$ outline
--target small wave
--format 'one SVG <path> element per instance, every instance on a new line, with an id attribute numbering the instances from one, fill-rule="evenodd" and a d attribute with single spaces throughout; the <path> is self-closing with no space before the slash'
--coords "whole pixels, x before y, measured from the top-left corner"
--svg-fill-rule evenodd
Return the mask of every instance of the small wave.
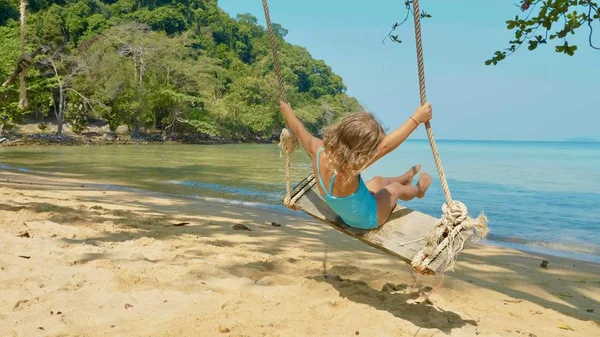
<path id="1" fill-rule="evenodd" d="M 251 196 L 254 195 L 261 195 L 265 194 L 259 191 L 244 188 L 236 187 L 217 184 L 194 181 L 185 180 L 181 181 L 175 180 L 162 181 L 165 183 L 191 187 L 195 187 L 208 189 L 230 193 L 234 194 Z"/>
<path id="2" fill-rule="evenodd" d="M 26 173 L 32 173 L 43 174 L 47 172 L 38 171 L 20 167 L 17 167 L 9 165 L 4 164 L 0 164 L 0 169 L 15 171 Z"/>
<path id="3" fill-rule="evenodd" d="M 97 188 L 121 191 L 126 191 L 145 194 L 148 195 L 173 197 L 187 199 L 199 200 L 208 202 L 224 204 L 266 209 L 289 213 L 297 214 L 290 211 L 281 204 L 257 202 L 255 201 L 247 201 L 235 199 L 201 196 L 197 195 L 170 193 L 153 191 L 120 185 L 108 184 L 88 184 L 88 186 Z"/>
<path id="4" fill-rule="evenodd" d="M 600 247 L 588 245 L 584 245 L 580 243 L 563 243 L 538 240 L 528 240 L 523 238 L 513 237 L 504 237 L 490 234 L 487 239 L 490 241 L 501 243 L 508 243 L 537 248 L 547 249 L 557 251 L 569 252 L 583 254 L 600 256 Z"/>
<path id="5" fill-rule="evenodd" d="M 266 209 L 289 213 L 298 216 L 299 214 L 291 211 L 286 208 L 282 205 L 265 203 L 249 201 L 221 198 L 211 197 L 197 196 L 193 196 L 187 195 L 186 197 L 204 201 L 208 202 L 212 202 L 230 205 L 234 205 L 241 206 Z"/>
<path id="6" fill-rule="evenodd" d="M 225 194 L 228 194 L 235 198 L 240 196 L 253 198 L 256 199 L 261 199 L 273 203 L 277 203 L 279 200 L 279 196 L 273 194 L 268 192 L 247 188 L 223 185 L 219 184 L 185 180 L 184 181 L 172 180 L 163 181 L 163 183 L 173 184 L 181 186 L 197 188 L 209 190 Z"/>

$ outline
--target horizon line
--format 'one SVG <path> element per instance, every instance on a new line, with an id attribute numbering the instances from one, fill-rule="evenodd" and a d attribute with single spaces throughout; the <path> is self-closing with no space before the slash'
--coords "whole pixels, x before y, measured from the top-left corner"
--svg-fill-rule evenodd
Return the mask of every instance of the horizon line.
<path id="1" fill-rule="evenodd" d="M 436 141 L 450 141 L 473 142 L 519 142 L 542 143 L 600 143 L 600 139 L 588 138 L 583 137 L 580 141 L 579 138 L 575 138 L 560 140 L 519 140 L 497 139 L 456 139 L 446 138 L 436 139 Z M 406 141 L 428 141 L 428 138 L 410 138 Z"/>

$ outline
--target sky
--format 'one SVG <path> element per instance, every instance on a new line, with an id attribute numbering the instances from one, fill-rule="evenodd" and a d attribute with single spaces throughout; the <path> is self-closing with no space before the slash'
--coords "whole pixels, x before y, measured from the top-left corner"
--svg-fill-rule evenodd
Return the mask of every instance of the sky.
<path id="1" fill-rule="evenodd" d="M 519 1 L 421 0 L 420 7 L 434 17 L 422 21 L 422 29 L 427 99 L 432 104 L 434 116 L 431 124 L 435 139 L 482 140 L 514 140 L 559 141 L 580 137 L 600 139 L 600 108 L 598 104 L 600 93 L 600 51 L 593 50 L 587 43 L 588 31 L 585 27 L 570 39 L 570 43 L 577 43 L 579 48 L 573 57 L 556 53 L 551 43 L 531 52 L 524 47 L 494 67 L 483 63 L 497 50 L 505 49 L 514 37 L 506 28 L 505 21 L 524 14 L 514 5 Z M 409 20 L 395 32 L 404 43 L 382 42 L 392 25 L 406 17 L 404 0 L 355 1 L 329 0 L 269 0 L 271 20 L 290 30 L 285 40 L 293 44 L 304 46 L 314 58 L 324 60 L 344 81 L 348 94 L 357 98 L 366 109 L 374 113 L 388 129 L 393 129 L 405 121 L 419 104 L 419 95 L 413 21 Z M 260 0 L 219 0 L 219 5 L 233 17 L 240 13 L 249 13 L 257 17 L 260 24 L 266 25 Z M 424 127 L 412 134 L 411 139 L 427 139 Z M 594 39 L 600 46 L 600 31 Z"/>

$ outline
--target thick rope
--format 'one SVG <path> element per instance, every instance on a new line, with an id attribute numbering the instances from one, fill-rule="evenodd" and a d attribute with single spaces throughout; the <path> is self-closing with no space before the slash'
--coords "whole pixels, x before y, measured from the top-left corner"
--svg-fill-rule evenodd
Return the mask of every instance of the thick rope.
<path id="1" fill-rule="evenodd" d="M 299 143 L 297 137 L 288 129 L 284 128 L 281 133 L 279 147 L 284 150 L 285 154 L 286 186 L 286 195 L 284 199 L 284 205 L 289 208 L 294 210 L 298 209 L 294 205 L 295 201 L 291 197 L 292 184 L 291 179 L 291 161 L 290 154 L 298 147 Z M 272 54 L 279 87 L 279 97 L 280 101 L 287 102 L 284 82 L 278 57 L 277 46 L 271 23 L 267 0 L 262 0 L 263 7 L 270 40 Z"/>
<path id="2" fill-rule="evenodd" d="M 278 79 L 279 89 L 279 97 L 281 101 L 286 101 L 285 87 L 279 61 L 276 40 L 273 31 L 270 16 L 268 4 L 267 0 L 262 0 L 263 7 L 265 15 L 266 22 L 269 35 L 275 70 Z"/>
<path id="3" fill-rule="evenodd" d="M 424 67 L 420 21 L 420 13 L 418 0 L 414 0 L 414 20 L 416 40 L 416 44 L 418 68 L 420 99 L 421 105 L 426 104 L 426 91 Z M 447 204 L 451 204 L 452 200 L 451 194 L 447 182 L 437 147 L 431 126 L 428 121 L 425 125 L 430 144 L 433 154 L 436 167 L 438 171 L 441 183 L 445 196 Z"/>
<path id="4" fill-rule="evenodd" d="M 26 0 L 21 0 L 20 5 L 20 21 L 21 25 L 20 38 L 20 42 L 21 54 L 24 55 L 25 53 L 25 45 L 26 23 L 26 7 L 27 5 Z M 19 75 L 20 81 L 20 99 L 18 104 L 18 108 L 22 110 L 28 108 L 28 103 L 26 95 L 26 87 L 25 78 L 27 67 L 23 67 Z"/>
<path id="5" fill-rule="evenodd" d="M 487 218 L 482 214 L 476 219 L 469 218 L 467 207 L 459 201 L 453 201 L 445 175 L 431 126 L 428 121 L 425 126 L 434 159 L 444 193 L 446 202 L 442 207 L 443 216 L 436 224 L 426 246 L 414 256 L 411 264 L 418 272 L 425 272 L 428 266 L 440 253 L 444 248 L 448 248 L 447 262 L 444 271 L 453 267 L 457 255 L 465 247 L 466 239 L 460 231 L 475 230 L 478 238 L 485 238 L 489 231 L 487 224 Z M 421 31 L 419 1 L 413 0 L 413 8 L 418 69 L 420 96 L 421 106 L 426 103 L 426 93 Z"/>
<path id="6" fill-rule="evenodd" d="M 284 199 L 284 205 L 289 208 L 295 210 L 298 208 L 294 205 L 298 198 L 298 195 L 292 200 L 291 193 L 292 189 L 291 184 L 291 157 L 290 155 L 295 149 L 298 145 L 298 139 L 287 129 L 285 128 L 281 130 L 279 147 L 284 150 L 285 154 L 286 195 Z"/>

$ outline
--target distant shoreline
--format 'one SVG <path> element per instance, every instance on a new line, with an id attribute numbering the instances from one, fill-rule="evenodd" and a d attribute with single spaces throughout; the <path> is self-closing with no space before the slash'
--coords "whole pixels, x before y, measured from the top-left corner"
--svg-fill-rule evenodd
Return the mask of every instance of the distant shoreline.
<path id="1" fill-rule="evenodd" d="M 159 134 L 144 134 L 137 138 L 132 138 L 129 134 L 119 133 L 107 133 L 87 132 L 89 133 L 76 134 L 68 133 L 59 138 L 55 134 L 45 133 L 14 134 L 0 135 L 0 147 L 54 146 L 99 146 L 122 145 L 176 145 L 187 144 L 210 145 L 239 144 L 273 144 L 278 142 L 274 137 L 267 139 L 258 138 L 254 139 L 244 139 L 212 137 L 204 135 L 189 135 L 168 137 L 164 137 Z"/>
<path id="2" fill-rule="evenodd" d="M 203 135 L 195 135 L 166 138 L 153 134 L 140 136 L 139 138 L 133 138 L 128 135 L 113 135 L 108 134 L 100 136 L 96 135 L 92 136 L 67 134 L 60 138 L 53 134 L 43 133 L 36 134 L 16 135 L 0 135 L 0 147 L 54 146 L 58 145 L 63 146 L 75 146 L 94 145 L 98 146 L 121 145 L 214 145 L 243 144 L 277 144 L 278 140 L 276 136 L 269 139 L 246 139 L 211 137 Z M 452 139 L 436 139 L 436 142 L 443 143 L 495 143 L 500 144 L 504 143 L 539 144 L 600 144 L 600 142 L 592 139 L 586 140 L 565 140 L 561 141 L 533 140 L 474 140 Z M 417 142 L 428 142 L 428 139 L 407 139 L 406 143 Z"/>
<path id="3" fill-rule="evenodd" d="M 142 133 L 139 138 L 132 138 L 129 132 L 122 127 L 115 132 L 110 132 L 105 127 L 91 126 L 84 132 L 77 134 L 71 131 L 69 126 L 65 125 L 62 138 L 56 136 L 56 125 L 51 125 L 46 131 L 40 131 L 35 123 L 17 125 L 16 130 L 0 133 L 0 147 L 27 146 L 50 146 L 113 145 L 179 145 L 186 144 L 209 145 L 242 144 L 277 144 L 279 140 L 278 134 L 267 138 L 234 138 L 216 137 L 199 134 L 165 136 L 158 132 L 152 132 Z M 440 143 L 479 143 L 514 144 L 518 143 L 527 144 L 600 144 L 600 139 L 584 137 L 578 137 L 565 140 L 496 140 L 474 139 L 435 139 Z M 428 138 L 409 138 L 406 142 L 428 142 Z"/>
<path id="4" fill-rule="evenodd" d="M 474 139 L 436 139 L 436 142 L 459 142 L 482 143 L 538 143 L 559 144 L 576 143 L 589 144 L 593 144 L 600 143 L 600 138 L 599 140 L 595 140 L 591 138 L 584 138 L 580 139 L 554 140 L 496 140 Z M 417 139 L 408 139 L 408 141 L 428 141 L 428 138 L 419 138 Z"/>

